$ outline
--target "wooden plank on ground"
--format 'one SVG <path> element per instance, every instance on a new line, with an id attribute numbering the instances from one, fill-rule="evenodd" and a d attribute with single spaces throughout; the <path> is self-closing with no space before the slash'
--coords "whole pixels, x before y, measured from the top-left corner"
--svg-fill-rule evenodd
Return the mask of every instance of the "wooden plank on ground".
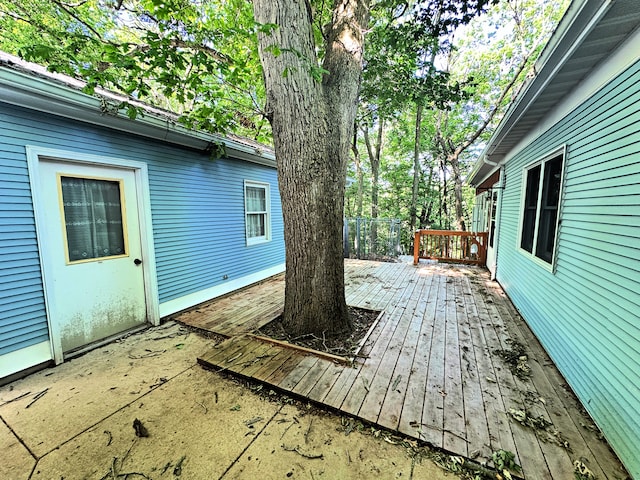
<path id="1" fill-rule="evenodd" d="M 311 400 L 319 402 L 326 396 L 345 369 L 351 369 L 351 367 L 347 365 L 331 362 L 330 366 L 329 366 L 318 380 L 313 389 L 309 391 L 307 397 Z"/>
<path id="2" fill-rule="evenodd" d="M 302 359 L 290 373 L 285 377 L 282 380 L 277 386 L 282 389 L 288 391 L 292 391 L 294 388 L 309 370 L 317 363 L 319 359 L 313 356 L 307 356 Z"/>
<path id="3" fill-rule="evenodd" d="M 492 354 L 484 335 L 484 322 L 490 322 L 486 317 L 486 313 L 477 307 L 481 294 L 471 281 L 464 285 L 472 295 L 465 296 L 469 323 L 469 330 L 478 372 L 478 378 L 480 385 L 490 439 L 490 450 L 495 451 L 500 449 L 514 453 L 516 457 L 515 460 L 519 465 L 521 461 L 511 430 L 511 426 L 498 384 L 492 358 Z"/>
<path id="4" fill-rule="evenodd" d="M 402 286 L 404 290 L 395 309 L 390 313 L 390 317 L 399 317 L 391 338 L 386 348 L 378 350 L 374 347 L 369 355 L 378 355 L 382 357 L 375 375 L 371 380 L 367 394 L 360 408 L 358 415 L 371 421 L 378 422 L 383 403 L 389 389 L 397 389 L 395 382 L 402 382 L 402 374 L 398 372 L 394 378 L 393 375 L 400 357 L 409 330 L 414 318 L 412 314 L 415 310 L 415 305 L 418 299 L 416 293 L 418 282 L 417 269 L 412 269 L 413 276 L 404 278 Z M 391 428 L 396 429 L 399 418 L 399 413 L 394 421 L 388 418 L 381 425 L 388 423 L 396 423 Z"/>
<path id="5" fill-rule="evenodd" d="M 550 473 L 538 439 L 534 432 L 528 430 L 508 417 L 512 425 L 511 430 L 516 447 L 523 473 L 527 479 L 549 479 L 553 478 Z M 494 354 L 495 362 L 495 374 L 507 415 L 510 409 L 521 409 L 523 405 L 522 397 L 515 384 L 513 376 L 502 360 Z M 478 295 L 476 303 L 483 319 L 483 332 L 491 353 L 507 347 L 501 343 L 494 321 L 499 321 L 499 316 L 493 311 L 492 304 L 486 301 L 482 295 Z"/>
<path id="6" fill-rule="evenodd" d="M 301 352 L 292 351 L 290 356 L 284 364 L 279 367 L 279 368 L 263 379 L 264 382 L 274 386 L 279 386 L 282 381 L 294 370 L 298 367 L 299 363 L 308 356 L 300 353 Z"/>
<path id="7" fill-rule="evenodd" d="M 299 353 L 293 350 L 276 346 L 272 346 L 272 350 L 269 352 L 274 352 L 267 362 L 259 366 L 250 372 L 246 372 L 253 378 L 260 381 L 264 381 L 276 372 L 287 369 L 291 359 L 299 356 Z"/>
<path id="8" fill-rule="evenodd" d="M 356 379 L 360 369 L 362 368 L 363 362 L 356 362 L 353 367 L 347 368 L 341 372 L 332 386 L 326 394 L 324 398 L 318 399 L 323 403 L 335 409 L 339 409 L 349 391 L 350 391 Z"/>
<path id="9" fill-rule="evenodd" d="M 398 428 L 400 432 L 423 439 L 422 416 L 429 364 L 437 300 L 438 282 L 437 277 L 431 273 L 428 277 L 429 281 L 427 290 L 426 285 L 423 292 L 421 305 L 421 325 L 418 342 L 412 366 L 409 372 L 409 379 L 406 393 L 402 407 L 402 412 Z"/>
<path id="10" fill-rule="evenodd" d="M 473 346 L 469 322 L 471 316 L 467 306 L 472 294 L 467 287 L 468 283 L 466 276 L 460 282 L 456 282 L 455 287 L 458 324 L 458 335 L 461 351 L 461 376 L 462 380 L 464 409 L 465 413 L 467 446 L 469 457 L 481 463 L 490 461 L 493 452 L 490 447 L 491 441 L 489 435 L 488 422 L 485 409 L 475 350 Z"/>
<path id="11" fill-rule="evenodd" d="M 240 336 L 238 337 L 234 337 L 223 342 L 222 343 L 206 352 L 198 358 L 199 363 L 213 367 L 218 367 L 219 363 L 224 361 L 226 359 L 231 357 L 244 348 L 252 341 L 247 336 Z"/>
<path id="12" fill-rule="evenodd" d="M 255 373 L 266 365 L 270 365 L 283 359 L 277 357 L 282 353 L 282 349 L 268 343 L 257 341 L 258 345 L 259 345 L 244 362 L 234 369 L 235 372 L 248 378 L 254 377 Z"/>
<path id="13" fill-rule="evenodd" d="M 401 419 L 403 404 L 408 392 L 410 378 L 415 358 L 418 353 L 418 345 L 426 307 L 426 302 L 425 298 L 429 293 L 432 277 L 428 276 L 417 275 L 414 279 L 416 283 L 411 299 L 407 304 L 404 315 L 410 318 L 409 327 L 406 334 L 393 372 L 391 376 L 392 380 L 386 393 L 380 412 L 377 423 L 387 428 L 397 430 Z M 420 404 L 422 403 L 423 393 L 420 393 Z"/>
<path id="14" fill-rule="evenodd" d="M 401 306 L 410 298 L 403 295 L 399 297 L 394 310 L 388 313 L 388 319 L 371 349 L 368 353 L 368 357 L 359 372 L 351 388 L 345 398 L 340 408 L 347 413 L 354 415 L 358 415 L 362 405 L 370 391 L 370 387 L 377 373 L 378 369 L 393 338 L 395 332 L 401 319 L 402 308 Z M 372 419 L 367 416 L 361 417 L 374 422 L 377 419 L 379 408 L 378 406 L 375 412 L 369 412 L 372 416 L 375 415 Z M 379 389 L 374 393 L 379 396 Z M 383 383 L 379 380 L 378 387 Z"/>
<path id="15" fill-rule="evenodd" d="M 296 385 L 292 390 L 293 393 L 302 396 L 307 397 L 309 393 L 316 385 L 325 372 L 334 364 L 330 361 L 322 358 L 319 358 L 317 362 L 313 365 L 300 381 Z"/>
<path id="16" fill-rule="evenodd" d="M 248 365 L 252 364 L 254 359 L 259 357 L 268 350 L 269 346 L 263 343 L 250 339 L 249 343 L 247 343 L 245 347 L 233 354 L 229 354 L 224 360 L 218 362 L 220 367 L 223 369 L 238 373 Z"/>
<path id="17" fill-rule="evenodd" d="M 446 315 L 445 310 L 446 288 L 446 277 L 438 273 L 436 280 L 437 284 L 437 301 L 435 315 L 433 319 L 432 341 L 431 345 L 427 378 L 421 423 L 423 439 L 438 448 L 443 448 L 444 412 L 444 368 Z"/>
<path id="18" fill-rule="evenodd" d="M 468 442 L 466 430 L 466 424 L 462 386 L 460 350 L 460 342 L 458 332 L 457 303 L 456 292 L 456 285 L 461 278 L 454 273 L 460 270 L 452 268 L 451 273 L 446 280 L 445 331 L 444 388 L 443 433 L 443 445 L 444 449 L 468 456 Z"/>
<path id="19" fill-rule="evenodd" d="M 506 295 L 498 295 L 493 291 L 493 300 L 501 316 L 508 324 L 509 330 L 522 345 L 526 345 L 529 358 L 528 364 L 532 370 L 530 380 L 538 397 L 548 412 L 548 416 L 558 430 L 562 438 L 569 442 L 571 450 L 569 462 L 563 455 L 559 455 L 567 469 L 572 467 L 571 459 L 582 459 L 598 479 L 615 478 L 616 473 L 619 477 L 624 476 L 620 463 L 610 451 L 606 443 L 598 439 L 593 431 L 584 428 L 583 424 L 589 424 L 591 420 L 583 417 L 576 399 L 563 387 L 564 380 L 544 350 L 527 325 L 515 311 Z M 547 463 L 557 462 L 546 452 Z"/>
<path id="20" fill-rule="evenodd" d="M 395 264 L 389 263 L 381 263 L 373 272 L 369 273 L 367 277 L 368 283 L 363 281 L 361 285 L 353 291 L 348 283 L 346 286 L 346 293 L 347 303 L 354 306 L 376 310 L 383 310 L 386 304 L 381 304 L 380 299 L 385 290 L 386 283 L 382 276 L 388 271 L 392 271 Z"/>

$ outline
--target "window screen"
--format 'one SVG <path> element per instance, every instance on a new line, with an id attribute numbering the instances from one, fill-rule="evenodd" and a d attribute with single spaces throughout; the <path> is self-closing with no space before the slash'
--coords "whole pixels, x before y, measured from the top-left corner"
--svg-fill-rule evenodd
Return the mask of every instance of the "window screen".
<path id="1" fill-rule="evenodd" d="M 245 182 L 245 215 L 247 244 L 257 243 L 269 240 L 269 194 L 268 185 L 264 184 L 257 184 Z"/>
<path id="2" fill-rule="evenodd" d="M 121 199 L 121 182 L 117 180 L 107 180 L 61 176 L 60 180 L 68 256 L 70 262 L 122 255 L 126 254 L 124 229 Z"/>
<path id="3" fill-rule="evenodd" d="M 544 261 L 551 264 L 553 260 L 558 221 L 558 215 L 564 158 L 563 155 L 556 155 L 528 169 L 526 173 L 526 184 L 520 242 L 520 247 Z"/>

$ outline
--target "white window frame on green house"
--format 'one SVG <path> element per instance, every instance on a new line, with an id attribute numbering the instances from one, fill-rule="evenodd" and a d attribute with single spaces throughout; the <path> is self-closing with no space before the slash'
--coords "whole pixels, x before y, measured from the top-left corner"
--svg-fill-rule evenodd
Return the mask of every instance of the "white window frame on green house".
<path id="1" fill-rule="evenodd" d="M 554 274 L 556 265 L 558 238 L 564 187 L 564 179 L 566 164 L 566 144 L 528 165 L 523 171 L 522 190 L 518 241 L 517 250 Z M 556 162 L 560 160 L 559 172 Z M 548 216 L 553 216 L 555 211 L 555 221 Z M 556 188 L 556 194 L 549 191 Z M 556 166 L 556 174 L 551 170 Z M 549 240 L 552 232 L 553 240 Z M 554 183 L 548 183 L 555 178 Z M 552 203 L 548 204 L 551 196 Z"/>
<path id="2" fill-rule="evenodd" d="M 271 217 L 270 184 L 261 182 L 245 180 L 244 185 L 245 221 L 246 241 L 247 245 L 254 245 L 271 241 Z M 263 192 L 264 203 L 255 201 L 256 199 L 254 195 L 257 192 Z"/>

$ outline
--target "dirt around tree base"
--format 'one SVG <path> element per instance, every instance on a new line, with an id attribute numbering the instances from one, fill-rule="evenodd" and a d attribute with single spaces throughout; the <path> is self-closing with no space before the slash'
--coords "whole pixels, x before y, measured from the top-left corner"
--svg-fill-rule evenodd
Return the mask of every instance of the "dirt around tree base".
<path id="1" fill-rule="evenodd" d="M 343 357 L 352 357 L 356 355 L 362 341 L 367 334 L 370 328 L 379 316 L 380 311 L 369 310 L 350 306 L 348 309 L 353 322 L 354 329 L 349 336 L 321 337 L 312 334 L 295 337 L 288 335 L 282 325 L 282 317 L 279 317 L 256 331 L 257 334 L 296 345 Z"/>

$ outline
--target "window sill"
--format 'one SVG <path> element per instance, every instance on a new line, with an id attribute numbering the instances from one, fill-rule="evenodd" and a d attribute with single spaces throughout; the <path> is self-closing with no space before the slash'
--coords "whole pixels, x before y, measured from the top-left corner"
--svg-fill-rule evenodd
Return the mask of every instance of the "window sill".
<path id="1" fill-rule="evenodd" d="M 262 237 L 257 237 L 259 238 L 246 239 L 246 246 L 252 246 L 259 245 L 271 242 L 272 241 L 268 238 Z"/>
<path id="2" fill-rule="evenodd" d="M 519 253 L 530 260 L 535 264 L 541 267 L 550 273 L 555 275 L 555 255 L 552 263 L 548 263 L 524 249 L 519 246 L 517 249 Z"/>

